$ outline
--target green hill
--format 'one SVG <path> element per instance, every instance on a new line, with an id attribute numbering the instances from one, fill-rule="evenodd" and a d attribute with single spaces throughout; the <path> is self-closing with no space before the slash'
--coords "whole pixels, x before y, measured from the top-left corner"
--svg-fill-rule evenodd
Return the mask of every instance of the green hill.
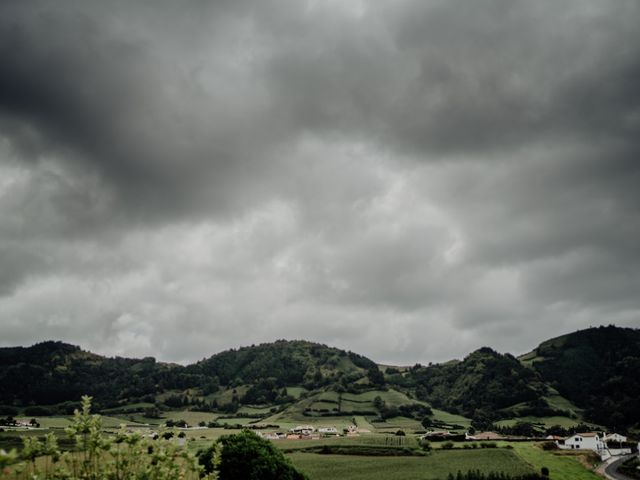
<path id="1" fill-rule="evenodd" d="M 545 341 L 530 353 L 521 357 L 523 363 L 528 365 L 563 396 L 584 410 L 585 418 L 596 423 L 617 428 L 622 428 L 640 424 L 640 330 L 609 326 L 587 329 Z"/>
<path id="2" fill-rule="evenodd" d="M 482 418 L 489 421 L 501 418 L 500 411 L 517 404 L 537 403 L 547 393 L 547 389 L 534 371 L 524 366 L 512 355 L 502 355 L 489 348 L 485 347 L 470 354 L 461 361 L 432 365 L 425 367 L 417 365 L 411 369 L 407 375 L 414 383 L 417 398 L 430 402 L 434 407 L 473 418 Z"/>
<path id="3" fill-rule="evenodd" d="M 79 347 L 59 342 L 47 341 L 27 348 L 23 347 L 0 348 L 0 404 L 11 405 L 27 405 L 31 404 L 46 405 L 56 404 L 67 401 L 77 401 L 84 393 L 96 397 L 96 406 L 108 406 L 122 399 L 148 397 L 152 400 L 156 392 L 170 389 L 194 386 L 206 381 L 204 377 L 190 374 L 181 366 L 157 362 L 151 357 L 140 359 L 110 358 L 83 351 Z"/>
<path id="4" fill-rule="evenodd" d="M 314 417 L 361 416 L 365 421 L 380 422 L 393 417 L 409 418 L 416 425 L 427 415 L 434 426 L 446 424 L 467 425 L 472 418 L 476 427 L 489 428 L 495 421 L 506 427 L 522 421 L 545 426 L 558 425 L 569 427 L 585 420 L 601 425 L 623 429 L 640 425 L 640 330 L 611 327 L 601 327 L 576 332 L 546 341 L 531 352 L 519 358 L 484 347 L 457 361 L 409 367 L 378 366 L 374 361 L 358 354 L 307 341 L 279 341 L 224 351 L 187 366 L 158 362 L 153 358 L 134 359 L 104 357 L 61 342 L 43 342 L 30 347 L 0 348 L 0 408 L 11 409 L 50 405 L 58 413 L 70 411 L 83 393 L 93 395 L 96 408 L 126 412 L 127 406 L 138 405 L 150 416 L 167 409 L 192 409 L 239 414 L 258 411 L 297 421 Z"/>

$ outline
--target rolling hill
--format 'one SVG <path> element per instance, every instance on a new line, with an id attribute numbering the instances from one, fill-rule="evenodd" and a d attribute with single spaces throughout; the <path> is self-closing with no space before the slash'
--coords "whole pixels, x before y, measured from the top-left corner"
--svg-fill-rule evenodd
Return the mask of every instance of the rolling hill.
<path id="1" fill-rule="evenodd" d="M 275 417 L 301 420 L 315 416 L 360 416 L 362 422 L 376 422 L 395 417 L 418 423 L 427 416 L 432 425 L 468 425 L 471 421 L 478 428 L 490 427 L 494 422 L 507 427 L 523 420 L 545 427 L 557 424 L 567 427 L 585 421 L 622 429 L 637 427 L 640 423 L 640 331 L 609 326 L 579 331 L 543 342 L 531 352 L 519 358 L 484 347 L 459 360 L 425 366 L 417 364 L 410 368 L 379 366 L 372 360 L 358 354 L 307 341 L 279 341 L 224 351 L 187 366 L 159 362 L 152 358 L 135 359 L 100 356 L 65 343 L 49 341 L 26 347 L 0 348 L 0 410 L 23 409 L 32 405 L 45 406 L 55 412 L 69 412 L 82 394 L 92 395 L 97 409 L 112 409 L 134 404 L 149 409 L 168 409 L 175 408 L 234 413 L 245 411 L 271 412 Z"/>
<path id="2" fill-rule="evenodd" d="M 521 361 L 532 368 L 546 382 L 563 396 L 585 411 L 584 416 L 593 422 L 618 428 L 640 423 L 640 330 L 609 326 L 587 329 L 545 341 L 530 353 L 521 357 Z"/>

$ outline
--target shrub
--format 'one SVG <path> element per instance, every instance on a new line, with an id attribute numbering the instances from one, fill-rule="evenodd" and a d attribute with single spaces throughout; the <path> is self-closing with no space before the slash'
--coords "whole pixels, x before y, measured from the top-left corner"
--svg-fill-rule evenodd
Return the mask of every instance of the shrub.
<path id="1" fill-rule="evenodd" d="M 82 400 L 82 409 L 75 411 L 71 425 L 65 430 L 69 437 L 75 441 L 75 451 L 61 453 L 56 436 L 52 433 L 46 435 L 43 440 L 33 437 L 27 437 L 23 439 L 24 446 L 20 456 L 23 463 L 14 467 L 15 478 L 24 479 L 93 479 L 98 480 L 124 478 L 131 480 L 153 479 L 158 480 L 172 480 L 176 478 L 187 480 L 196 480 L 200 475 L 200 470 L 194 457 L 185 450 L 177 448 L 172 442 L 153 441 L 144 439 L 138 434 L 130 434 L 121 429 L 114 437 L 104 435 L 100 415 L 91 415 L 91 397 L 85 396 Z M 35 462 L 40 456 L 46 456 L 42 461 Z"/>
<path id="2" fill-rule="evenodd" d="M 282 452 L 275 447 L 270 442 L 259 437 L 254 433 L 248 430 L 244 430 L 239 434 L 221 437 L 218 441 L 222 448 L 220 456 L 219 469 L 219 480 L 242 480 L 249 479 L 272 480 L 307 480 L 306 476 L 295 469 Z"/>
<path id="3" fill-rule="evenodd" d="M 30 406 L 25 408 L 23 414 L 26 416 L 50 416 L 53 414 L 51 410 L 47 408 L 39 406 Z"/>

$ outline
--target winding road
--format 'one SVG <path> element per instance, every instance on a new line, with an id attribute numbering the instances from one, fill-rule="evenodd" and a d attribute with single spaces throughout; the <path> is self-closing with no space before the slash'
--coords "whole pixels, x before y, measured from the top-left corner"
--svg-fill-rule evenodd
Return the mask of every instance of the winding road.
<path id="1" fill-rule="evenodd" d="M 610 463 L 605 467 L 604 472 L 606 477 L 611 480 L 635 480 L 630 477 L 618 472 L 618 467 L 626 460 L 630 458 L 635 454 L 626 455 Z"/>

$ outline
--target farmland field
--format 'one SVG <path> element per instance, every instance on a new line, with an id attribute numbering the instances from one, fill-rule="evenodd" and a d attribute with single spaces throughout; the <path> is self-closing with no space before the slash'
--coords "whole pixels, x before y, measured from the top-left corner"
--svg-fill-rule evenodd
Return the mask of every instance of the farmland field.
<path id="1" fill-rule="evenodd" d="M 543 467 L 549 468 L 551 477 L 555 480 L 597 480 L 602 478 L 588 470 L 575 456 L 544 451 L 535 444 L 529 443 L 515 443 L 512 444 L 517 455 L 523 460 L 539 471 Z"/>
<path id="2" fill-rule="evenodd" d="M 540 424 L 547 428 L 555 425 L 559 425 L 565 428 L 570 428 L 578 425 L 580 421 L 561 416 L 541 417 L 526 416 L 511 419 L 496 421 L 496 425 L 503 427 L 504 426 L 512 426 L 519 422 L 526 422 L 534 424 Z"/>
<path id="3" fill-rule="evenodd" d="M 294 465 L 307 474 L 311 480 L 332 478 L 339 478 L 347 480 L 385 480 L 396 478 L 404 480 L 445 479 L 449 473 L 477 469 L 484 472 L 501 471 L 512 474 L 532 473 L 533 469 L 512 451 L 504 449 L 488 449 L 486 450 L 462 450 L 438 451 L 424 457 L 372 457 L 345 455 L 324 455 L 296 452 L 288 455 Z"/>

